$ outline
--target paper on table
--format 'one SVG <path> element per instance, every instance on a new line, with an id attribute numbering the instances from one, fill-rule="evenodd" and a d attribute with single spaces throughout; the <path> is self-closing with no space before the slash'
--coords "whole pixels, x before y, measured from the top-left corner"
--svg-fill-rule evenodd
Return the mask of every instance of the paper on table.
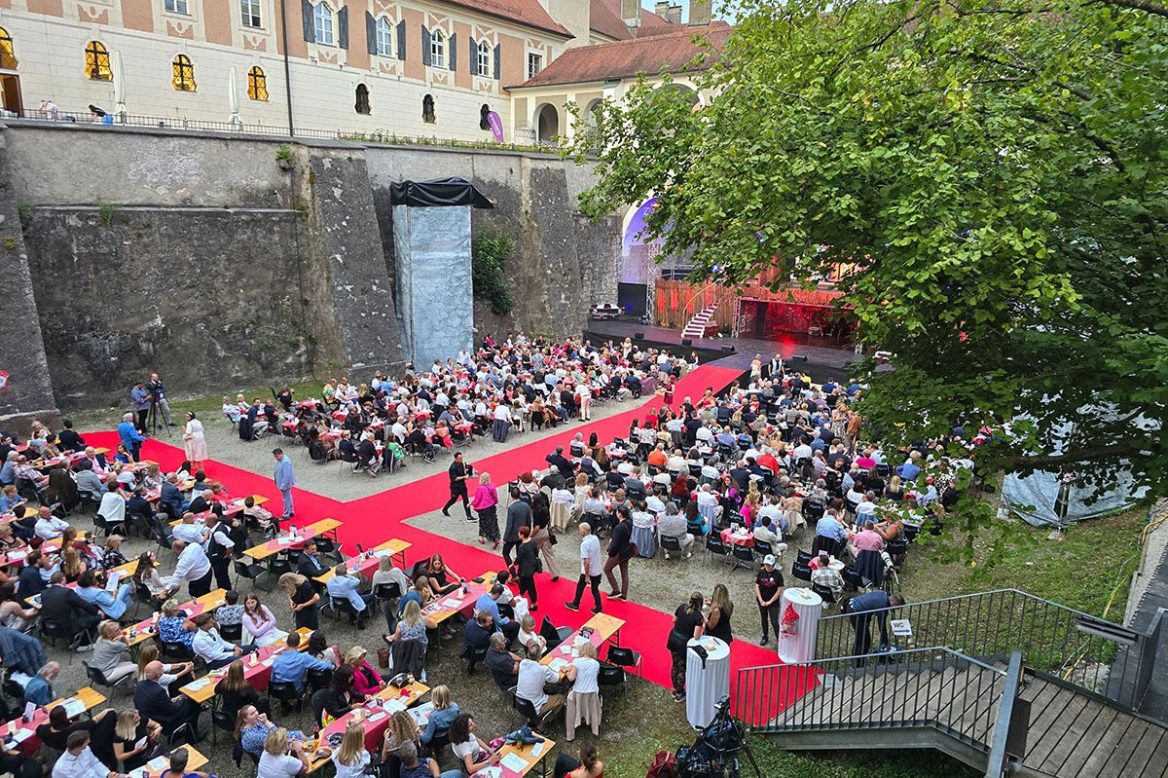
<path id="1" fill-rule="evenodd" d="M 388 717 L 387 713 L 383 711 L 376 713 L 369 716 L 368 721 L 373 722 L 377 722 L 382 720 Z"/>
<path id="2" fill-rule="evenodd" d="M 459 608 L 462 604 L 462 599 L 450 597 L 442 601 L 442 605 L 448 608 Z"/>
<path id="3" fill-rule="evenodd" d="M 145 767 L 140 767 L 126 774 L 131 778 L 148 778 L 149 773 Z"/>
<path id="4" fill-rule="evenodd" d="M 563 668 L 569 665 L 570 663 L 561 658 L 557 657 L 550 662 L 548 666 L 552 671 L 559 672 Z"/>
<path id="5" fill-rule="evenodd" d="M 390 699 L 385 703 L 385 708 L 394 713 L 406 709 L 406 705 L 398 699 Z"/>
<path id="6" fill-rule="evenodd" d="M 23 742 L 31 737 L 35 733 L 29 729 L 21 728 L 10 735 L 11 739 L 18 744 Z"/>
<path id="7" fill-rule="evenodd" d="M 192 691 L 197 691 L 202 689 L 206 687 L 209 682 L 209 678 L 203 678 L 192 682 L 187 685 L 188 689 Z"/>
<path id="8" fill-rule="evenodd" d="M 527 767 L 527 760 L 515 753 L 509 753 L 499 761 L 501 765 L 511 771 L 518 773 L 522 773 Z"/>
<path id="9" fill-rule="evenodd" d="M 539 742 L 534 745 L 531 752 L 533 757 L 539 757 L 542 752 L 543 752 L 545 744 L 544 742 Z"/>
<path id="10" fill-rule="evenodd" d="M 122 575 L 121 571 L 115 570 L 109 573 L 106 588 L 108 591 L 113 592 L 117 590 L 118 584 Z"/>
<path id="11" fill-rule="evenodd" d="M 7 557 L 9 561 L 23 560 L 27 557 L 27 552 L 22 550 L 16 550 L 8 552 Z"/>
<path id="12" fill-rule="evenodd" d="M 502 774 L 502 769 L 497 766 L 488 766 L 475 773 L 475 778 L 501 778 Z"/>
<path id="13" fill-rule="evenodd" d="M 82 714 L 87 710 L 85 703 L 77 699 L 73 698 L 65 702 L 64 706 L 66 713 L 69 718 L 73 718 Z"/>
<path id="14" fill-rule="evenodd" d="M 149 761 L 145 766 L 150 771 L 156 771 L 168 768 L 170 763 L 168 757 L 164 756 L 160 756 Z"/>

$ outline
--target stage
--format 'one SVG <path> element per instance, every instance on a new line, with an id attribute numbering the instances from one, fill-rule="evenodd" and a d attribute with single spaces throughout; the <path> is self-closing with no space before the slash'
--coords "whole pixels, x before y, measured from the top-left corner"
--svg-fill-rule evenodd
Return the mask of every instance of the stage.
<path id="1" fill-rule="evenodd" d="M 616 320 L 589 320 L 583 334 L 595 344 L 608 340 L 624 340 L 627 336 L 639 345 L 668 349 L 680 353 L 697 352 L 700 363 L 747 371 L 755 355 L 760 354 L 764 362 L 777 353 L 793 368 L 809 373 L 816 382 L 827 380 L 842 381 L 849 378 L 848 365 L 857 359 L 852 347 L 841 347 L 832 338 L 809 336 L 795 333 L 783 334 L 772 340 L 745 338 L 714 338 L 692 339 L 692 346 L 682 346 L 682 333 L 678 330 L 643 325 L 635 320 L 620 319 Z M 791 359 L 797 356 L 806 356 L 807 362 Z M 726 347 L 734 347 L 734 353 L 725 352 Z"/>

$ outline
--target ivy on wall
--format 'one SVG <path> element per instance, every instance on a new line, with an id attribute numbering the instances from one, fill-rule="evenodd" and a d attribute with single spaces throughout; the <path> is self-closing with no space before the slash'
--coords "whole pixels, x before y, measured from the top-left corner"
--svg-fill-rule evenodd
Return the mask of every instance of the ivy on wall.
<path id="1" fill-rule="evenodd" d="M 506 260 L 514 248 L 516 242 L 509 235 L 479 235 L 475 245 L 472 267 L 472 279 L 475 296 L 490 303 L 492 313 L 499 315 L 507 314 L 513 309 L 514 304 L 505 273 Z"/>

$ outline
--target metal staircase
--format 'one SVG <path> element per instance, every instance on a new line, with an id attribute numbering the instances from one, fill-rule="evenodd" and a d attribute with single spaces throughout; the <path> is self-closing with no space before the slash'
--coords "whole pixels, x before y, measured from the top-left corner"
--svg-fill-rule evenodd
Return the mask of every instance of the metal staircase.
<path id="1" fill-rule="evenodd" d="M 882 653 L 847 656 L 854 636 L 847 614 L 821 619 L 816 661 L 802 666 L 777 665 L 740 670 L 737 679 L 738 715 L 754 732 L 773 735 L 781 747 L 792 750 L 935 748 L 994 778 L 1010 774 L 1048 778 L 1094 778 L 1098 776 L 1168 776 L 1168 727 L 1139 713 L 1159 636 L 1158 618 L 1147 633 L 1138 633 L 1016 590 L 998 591 L 895 608 L 894 619 L 909 618 L 917 646 Z M 810 672 L 819 683 L 800 697 Z M 772 706 L 779 700 L 797 700 L 780 712 Z M 872 632 L 880 632 L 880 613 L 871 621 Z"/>

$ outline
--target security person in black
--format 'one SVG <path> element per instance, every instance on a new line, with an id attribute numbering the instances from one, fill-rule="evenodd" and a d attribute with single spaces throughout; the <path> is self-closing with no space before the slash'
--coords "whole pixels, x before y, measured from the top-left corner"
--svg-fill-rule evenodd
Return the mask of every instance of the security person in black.
<path id="1" fill-rule="evenodd" d="M 230 569 L 235 545 L 235 541 L 230 536 L 231 527 L 216 513 L 212 513 L 208 524 L 209 536 L 206 546 L 207 555 L 214 573 L 217 586 L 227 590 L 233 589 L 230 577 Z"/>
<path id="2" fill-rule="evenodd" d="M 454 453 L 454 459 L 448 470 L 450 481 L 450 498 L 442 510 L 443 515 L 449 517 L 449 510 L 461 497 L 467 521 L 473 521 L 470 509 L 466 481 L 471 475 L 471 468 L 463 462 L 462 452 Z"/>

